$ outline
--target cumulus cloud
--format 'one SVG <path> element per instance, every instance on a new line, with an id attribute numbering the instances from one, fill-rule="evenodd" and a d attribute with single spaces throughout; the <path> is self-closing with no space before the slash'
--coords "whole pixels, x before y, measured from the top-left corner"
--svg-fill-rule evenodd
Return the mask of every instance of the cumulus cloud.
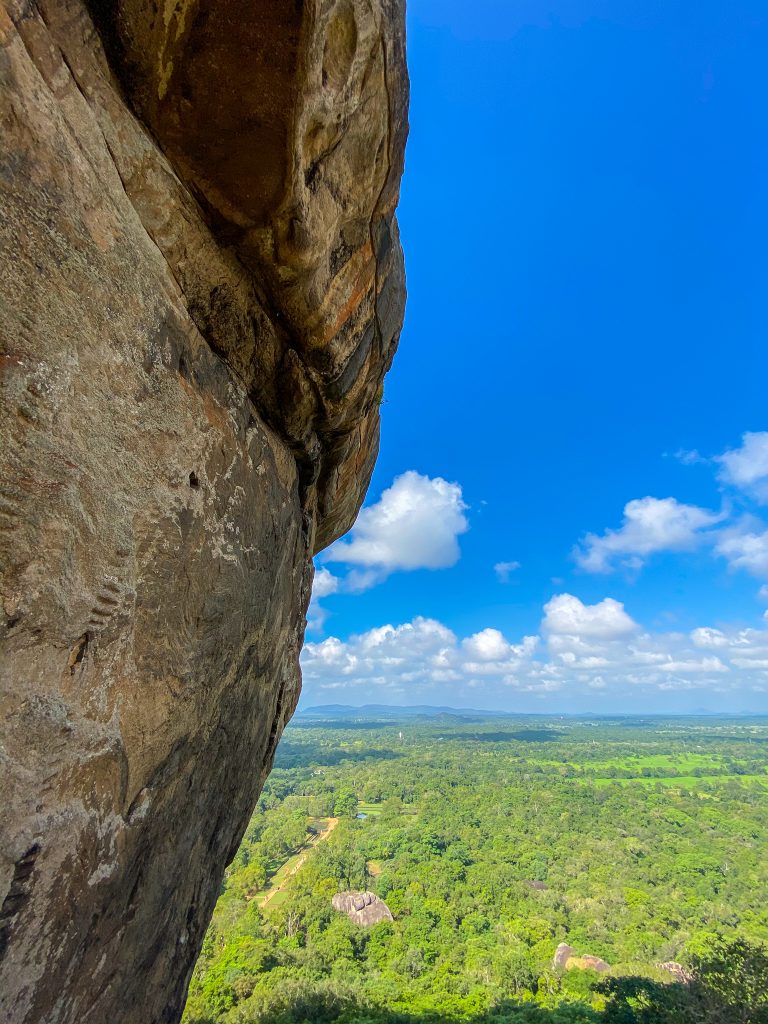
<path id="1" fill-rule="evenodd" d="M 439 569 L 453 566 L 461 556 L 457 538 L 469 528 L 460 485 L 440 478 L 430 478 L 410 470 L 395 479 L 392 486 L 383 492 L 378 502 L 362 510 L 348 538 L 335 543 L 324 556 L 325 561 L 354 566 L 344 589 L 364 590 L 396 570 Z"/>
<path id="2" fill-rule="evenodd" d="M 586 692 L 618 709 L 630 706 L 667 707 L 676 692 L 695 703 L 677 706 L 694 708 L 709 695 L 731 694 L 739 709 L 748 705 L 756 693 L 768 693 L 768 626 L 760 629 L 701 626 L 688 632 L 645 633 L 618 602 L 608 598 L 589 606 L 570 594 L 559 594 L 544 606 L 541 635 L 512 639 L 497 628 L 488 627 L 463 638 L 438 621 L 424 617 L 399 625 L 387 624 L 343 641 L 335 637 L 306 645 L 302 658 L 306 689 L 317 699 L 342 689 L 349 699 L 467 704 L 473 702 L 520 707 L 528 699 L 553 709 L 567 707 L 570 698 L 578 705 Z"/>
<path id="3" fill-rule="evenodd" d="M 593 605 L 586 605 L 573 595 L 567 593 L 554 596 L 544 607 L 543 632 L 554 635 L 566 635 L 583 638 L 611 640 L 626 636 L 638 629 L 637 625 L 625 611 L 623 604 L 611 598 L 607 598 Z"/>
<path id="4" fill-rule="evenodd" d="M 312 632 L 319 632 L 323 629 L 328 612 L 319 602 L 323 598 L 338 591 L 340 582 L 339 578 L 335 576 L 327 569 L 322 567 L 316 569 L 313 582 L 312 595 L 307 614 L 307 628 Z"/>
<path id="5" fill-rule="evenodd" d="M 479 674 L 504 674 L 518 666 L 520 661 L 529 657 L 538 645 L 538 638 L 532 636 L 524 637 L 520 644 L 511 644 L 498 629 L 486 628 L 462 640 L 461 653 L 464 660 L 463 667 Z"/>
<path id="6" fill-rule="evenodd" d="M 463 645 L 466 652 L 477 661 L 498 661 L 504 659 L 509 654 L 510 646 L 498 629 L 487 628 L 466 639 Z"/>
<path id="7" fill-rule="evenodd" d="M 726 559 L 730 568 L 735 570 L 742 569 L 759 578 L 768 578 L 768 529 L 763 524 L 751 519 L 744 519 L 741 523 L 728 530 L 722 532 L 715 546 L 716 553 Z"/>
<path id="8" fill-rule="evenodd" d="M 721 482 L 746 492 L 762 502 L 768 502 L 768 432 L 745 432 L 742 437 L 741 447 L 725 452 L 713 460 L 720 465 L 718 476 Z"/>
<path id="9" fill-rule="evenodd" d="M 621 568 L 638 570 L 653 553 L 664 551 L 686 551 L 705 545 L 714 555 L 724 557 L 731 569 L 746 571 L 761 579 L 768 579 L 768 524 L 752 516 L 734 516 L 732 507 L 726 504 L 720 513 L 669 498 L 645 497 L 631 501 L 625 506 L 623 523 L 618 529 L 608 529 L 602 534 L 588 533 L 575 548 L 573 554 L 579 567 L 593 573 L 608 573 Z M 716 466 L 718 481 L 730 491 L 731 500 L 735 500 L 734 490 L 762 504 L 768 504 L 768 431 L 744 432 L 739 446 L 707 459 L 696 450 L 680 450 L 674 454 L 677 459 L 687 465 L 701 462 Z"/>
<path id="10" fill-rule="evenodd" d="M 420 684 L 439 681 L 452 666 L 458 638 L 446 627 L 433 619 L 418 617 L 411 622 L 396 626 L 389 624 L 372 629 L 343 642 L 332 636 L 319 643 L 307 643 L 302 654 L 302 664 L 305 683 L 319 682 L 324 689 L 371 687 L 383 687 L 396 693 L 403 692 L 406 684 Z"/>
<path id="11" fill-rule="evenodd" d="M 461 640 L 448 628 L 434 619 L 418 617 L 411 622 L 396 626 L 389 624 L 352 637 L 344 643 L 334 638 L 306 645 L 301 659 L 306 685 L 317 684 L 322 690 L 345 688 L 366 689 L 369 695 L 379 687 L 395 695 L 433 689 L 438 691 L 448 683 L 459 683 L 470 688 L 477 687 L 481 681 L 492 678 L 500 685 L 513 685 L 522 667 L 529 663 L 538 643 L 538 637 L 525 637 L 518 643 L 511 643 L 497 630 L 488 628 Z"/>
<path id="12" fill-rule="evenodd" d="M 573 552 L 577 563 L 583 570 L 596 573 L 608 573 L 620 567 L 639 569 L 650 555 L 663 551 L 690 551 L 707 538 L 707 531 L 722 521 L 723 515 L 695 506 L 684 504 L 671 497 L 662 499 L 647 496 L 627 503 L 624 509 L 624 520 L 620 528 L 607 530 L 601 535 L 588 533 Z"/>
<path id="13" fill-rule="evenodd" d="M 320 599 L 329 595 L 337 592 L 339 587 L 339 579 L 332 574 L 327 568 L 321 567 L 316 570 L 313 582 L 312 595 L 312 600 Z"/>
<path id="14" fill-rule="evenodd" d="M 519 561 L 508 561 L 506 562 L 499 562 L 494 565 L 494 571 L 500 583 L 508 583 L 512 574 L 522 566 Z"/>
<path id="15" fill-rule="evenodd" d="M 729 642 L 727 637 L 721 630 L 709 627 L 698 627 L 691 632 L 690 636 L 694 646 L 700 648 L 720 648 L 728 646 Z"/>
<path id="16" fill-rule="evenodd" d="M 671 658 L 661 663 L 662 667 L 668 672 L 685 675 L 692 673 L 716 673 L 727 672 L 730 670 L 715 656 L 709 656 L 698 659 L 687 659 L 675 660 Z"/>

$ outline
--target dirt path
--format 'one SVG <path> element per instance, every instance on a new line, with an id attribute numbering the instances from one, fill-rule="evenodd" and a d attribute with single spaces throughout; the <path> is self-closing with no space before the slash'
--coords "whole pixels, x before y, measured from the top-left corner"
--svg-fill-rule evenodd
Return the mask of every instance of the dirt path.
<path id="1" fill-rule="evenodd" d="M 265 907 L 277 893 L 283 890 L 287 883 L 301 868 L 304 864 L 311 850 L 328 837 L 338 824 L 339 819 L 335 817 L 330 817 L 326 828 L 315 836 L 309 843 L 303 852 L 299 856 L 296 862 L 285 874 L 279 885 L 269 890 L 266 895 L 259 904 L 261 908 Z"/>

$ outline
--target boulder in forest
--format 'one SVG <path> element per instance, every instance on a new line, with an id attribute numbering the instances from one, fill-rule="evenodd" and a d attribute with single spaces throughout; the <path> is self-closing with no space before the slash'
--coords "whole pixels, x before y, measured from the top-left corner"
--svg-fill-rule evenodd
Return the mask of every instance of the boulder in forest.
<path id="1" fill-rule="evenodd" d="M 602 973 L 610 969 L 610 965 L 600 958 L 590 954 L 577 955 L 577 949 L 564 942 L 558 945 L 553 960 L 553 967 L 557 970 L 569 970 L 573 969 L 592 970 Z"/>
<path id="2" fill-rule="evenodd" d="M 393 916 L 387 905 L 373 893 L 368 891 L 360 892 L 348 891 L 335 894 L 332 899 L 332 907 L 338 911 L 346 914 L 352 922 L 364 927 L 368 927 L 385 920 L 392 921 Z"/>

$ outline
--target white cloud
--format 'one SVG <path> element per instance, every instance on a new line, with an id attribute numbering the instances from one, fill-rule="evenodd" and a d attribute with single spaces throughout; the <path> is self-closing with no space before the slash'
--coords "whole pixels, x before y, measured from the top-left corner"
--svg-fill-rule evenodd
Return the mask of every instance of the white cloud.
<path id="1" fill-rule="evenodd" d="M 691 465 L 708 462 L 696 449 L 689 450 L 683 449 L 679 449 L 674 453 L 674 457 L 684 465 Z"/>
<path id="2" fill-rule="evenodd" d="M 760 529 L 765 525 L 752 520 L 745 520 L 740 524 L 721 534 L 715 546 L 715 552 L 725 558 L 731 569 L 742 569 L 759 578 L 768 578 L 768 529 Z"/>
<path id="3" fill-rule="evenodd" d="M 739 448 L 727 451 L 721 455 L 716 457 L 714 461 L 720 464 L 718 476 L 722 482 L 751 494 L 762 502 L 768 501 L 768 432 L 745 432 L 742 437 L 742 444 Z"/>
<path id="4" fill-rule="evenodd" d="M 499 630 L 491 628 L 487 628 L 464 640 L 463 645 L 465 651 L 473 658 L 480 661 L 501 661 L 509 655 L 510 645 Z"/>
<path id="5" fill-rule="evenodd" d="M 333 636 L 319 643 L 308 643 L 302 656 L 305 686 L 310 699 L 323 702 L 331 691 L 344 690 L 351 701 L 380 700 L 401 703 L 505 704 L 515 709 L 548 700 L 552 710 L 583 706 L 584 695 L 592 693 L 600 707 L 695 710 L 710 697 L 722 708 L 722 694 L 728 693 L 736 708 L 754 706 L 753 693 L 768 693 L 768 625 L 760 629 L 701 626 L 689 632 L 644 633 L 617 601 L 607 598 L 590 606 L 567 594 L 555 597 L 544 607 L 543 637 L 529 636 L 516 641 L 491 626 L 463 638 L 435 619 L 421 618 L 399 625 L 387 624 L 343 641 Z"/>
<path id="6" fill-rule="evenodd" d="M 352 593 L 361 593 L 382 582 L 390 574 L 382 568 L 373 568 L 371 569 L 351 569 L 343 578 L 343 588 L 345 592 Z"/>
<path id="7" fill-rule="evenodd" d="M 359 688 L 383 687 L 390 691 L 438 689 L 450 683 L 472 687 L 481 686 L 491 678 L 498 685 L 513 685 L 522 667 L 529 664 L 537 646 L 538 637 L 525 637 L 517 644 L 510 643 L 498 630 L 488 628 L 460 641 L 453 632 L 436 620 L 418 617 L 411 622 L 396 626 L 389 624 L 352 637 L 344 643 L 336 638 L 306 645 L 302 657 L 304 678 L 307 685 L 317 684 L 321 689 L 338 688 L 340 683 Z"/>
<path id="8" fill-rule="evenodd" d="M 452 631 L 436 620 L 417 616 L 412 622 L 396 627 L 387 625 L 369 630 L 358 638 L 361 650 L 365 652 L 376 652 L 380 657 L 382 653 L 389 657 L 404 654 L 416 655 L 420 654 L 426 656 L 435 652 L 439 652 L 455 643 L 455 637 Z"/>
<path id="9" fill-rule="evenodd" d="M 498 629 L 486 628 L 462 640 L 460 655 L 463 671 L 481 675 L 507 675 L 519 667 L 521 662 L 530 658 L 538 646 L 539 638 L 535 636 L 525 636 L 519 644 L 510 643 Z"/>
<path id="10" fill-rule="evenodd" d="M 326 568 L 321 567 L 316 570 L 313 581 L 312 596 L 313 600 L 320 599 L 329 595 L 337 592 L 339 587 L 339 579 L 336 577 Z"/>
<path id="11" fill-rule="evenodd" d="M 725 634 L 720 630 L 707 627 L 699 627 L 691 632 L 690 637 L 695 647 L 702 648 L 719 648 L 728 646 L 729 642 Z"/>
<path id="12" fill-rule="evenodd" d="M 302 654 L 303 675 L 306 682 L 319 681 L 323 688 L 338 688 L 348 676 L 347 685 L 357 687 L 364 685 L 399 691 L 405 683 L 420 683 L 429 682 L 433 674 L 452 667 L 454 653 L 457 647 L 457 639 L 449 629 L 435 620 L 418 617 L 411 622 L 396 627 L 389 624 L 372 629 L 345 642 L 331 637 L 319 643 L 307 643 Z"/>
<path id="13" fill-rule="evenodd" d="M 734 519 L 728 505 L 719 514 L 697 506 L 684 504 L 671 497 L 663 499 L 646 497 L 631 501 L 625 506 L 623 524 L 617 529 L 608 529 L 603 534 L 588 533 L 574 550 L 575 561 L 583 570 L 596 573 L 608 573 L 620 568 L 639 569 L 652 553 L 664 551 L 687 551 L 706 544 L 711 552 L 724 558 L 731 569 L 746 571 L 761 579 L 768 579 L 768 525 L 752 516 Z M 697 450 L 675 452 L 675 457 L 685 464 L 703 462 L 718 465 L 717 477 L 721 484 L 739 491 L 764 504 L 768 504 L 768 431 L 744 432 L 740 446 L 712 458 L 704 458 Z M 764 600 L 768 592 L 760 590 L 758 596 Z"/>
<path id="14" fill-rule="evenodd" d="M 335 674 L 350 675 L 358 668 L 358 660 L 355 656 L 342 641 L 334 637 L 330 637 L 320 643 L 316 644 L 310 643 L 306 644 L 304 651 L 310 653 L 315 663 L 325 669 L 330 669 Z"/>
<path id="15" fill-rule="evenodd" d="M 716 673 L 727 672 L 730 670 L 715 656 L 710 656 L 699 659 L 677 660 L 671 659 L 662 663 L 661 666 L 665 671 L 686 675 L 692 673 Z"/>
<path id="16" fill-rule="evenodd" d="M 508 561 L 506 562 L 499 562 L 494 565 L 494 570 L 500 583 L 508 583 L 512 574 L 522 566 L 519 561 Z"/>
<path id="17" fill-rule="evenodd" d="M 457 537 L 469 528 L 460 485 L 408 471 L 395 479 L 391 487 L 384 491 L 378 502 L 363 509 L 348 536 L 335 544 L 321 556 L 323 561 L 346 564 L 348 571 L 339 577 L 323 566 L 316 569 L 307 625 L 310 632 L 322 633 L 328 613 L 319 600 L 333 593 L 360 593 L 383 581 L 392 571 L 447 568 L 455 564 L 460 555 Z"/>
<path id="18" fill-rule="evenodd" d="M 611 598 L 607 598 L 593 605 L 586 605 L 573 595 L 561 594 L 552 598 L 544 607 L 544 618 L 541 626 L 544 632 L 553 635 L 565 635 L 582 639 L 586 638 L 606 640 L 611 640 L 626 636 L 636 631 L 638 626 L 625 611 L 623 604 Z"/>
<path id="19" fill-rule="evenodd" d="M 366 589 L 396 570 L 439 569 L 452 566 L 459 560 L 460 552 L 457 538 L 469 528 L 460 485 L 408 471 L 395 479 L 391 487 L 383 492 L 378 502 L 362 510 L 348 538 L 335 543 L 323 557 L 325 561 L 357 566 L 343 589 Z"/>
<path id="20" fill-rule="evenodd" d="M 658 499 L 650 496 L 629 501 L 624 508 L 624 523 L 616 530 L 608 529 L 601 535 L 588 533 L 574 552 L 577 563 L 584 570 L 596 573 L 608 573 L 619 567 L 639 569 L 650 554 L 663 551 L 681 551 L 693 549 L 706 538 L 706 531 L 721 521 L 723 516 L 699 507 L 680 503 L 674 498 Z"/>
<path id="21" fill-rule="evenodd" d="M 312 594 L 307 614 L 307 628 L 312 632 L 316 633 L 322 631 L 328 614 L 327 610 L 319 603 L 321 599 L 338 591 L 340 582 L 339 578 L 335 576 L 326 568 L 316 568 L 313 581 Z"/>

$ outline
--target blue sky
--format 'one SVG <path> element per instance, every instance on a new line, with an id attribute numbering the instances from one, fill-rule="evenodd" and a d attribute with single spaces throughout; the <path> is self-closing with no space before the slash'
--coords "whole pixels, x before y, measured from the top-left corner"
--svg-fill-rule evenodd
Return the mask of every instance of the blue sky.
<path id="1" fill-rule="evenodd" d="M 317 561 L 321 569 L 304 658 L 306 703 L 446 703 L 525 711 L 768 711 L 768 628 L 764 584 L 768 584 L 768 346 L 768 143 L 766 139 L 768 9 L 763 2 L 646 0 L 411 0 L 408 19 L 411 127 L 399 215 L 408 275 L 408 307 L 398 356 L 386 383 L 381 453 L 363 516 L 350 536 Z"/>

